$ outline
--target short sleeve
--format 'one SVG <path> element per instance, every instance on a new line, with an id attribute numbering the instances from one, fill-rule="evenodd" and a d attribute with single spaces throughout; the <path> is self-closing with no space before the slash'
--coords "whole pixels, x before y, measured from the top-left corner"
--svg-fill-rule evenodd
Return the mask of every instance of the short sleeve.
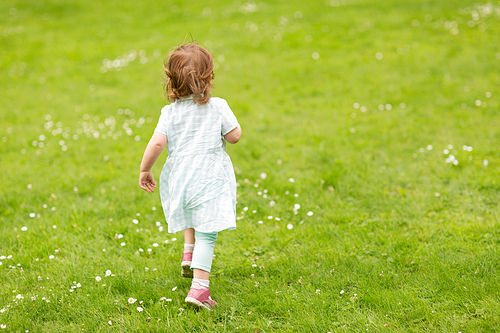
<path id="1" fill-rule="evenodd" d="M 168 136 L 167 133 L 167 123 L 168 125 L 167 118 L 167 114 L 169 107 L 170 106 L 166 106 L 162 108 L 160 117 L 157 125 L 154 131 L 156 133 L 160 133 L 166 135 L 164 136 Z"/>
<path id="2" fill-rule="evenodd" d="M 221 113 L 222 117 L 222 121 L 221 132 L 222 135 L 225 135 L 230 132 L 234 129 L 239 126 L 239 125 L 238 121 L 236 117 L 233 113 L 228 104 L 225 100 L 221 99 L 220 101 L 219 108 L 218 108 Z"/>

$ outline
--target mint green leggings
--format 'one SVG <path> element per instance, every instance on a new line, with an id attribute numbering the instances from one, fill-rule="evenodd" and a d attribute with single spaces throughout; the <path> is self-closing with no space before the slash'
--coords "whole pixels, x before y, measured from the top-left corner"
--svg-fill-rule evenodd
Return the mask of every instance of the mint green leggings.
<path id="1" fill-rule="evenodd" d="M 193 253 L 193 257 L 191 267 L 191 269 L 200 269 L 210 273 L 213 259 L 213 254 L 216 240 L 217 240 L 218 233 L 205 233 L 199 232 L 195 230 L 195 245 Z"/>

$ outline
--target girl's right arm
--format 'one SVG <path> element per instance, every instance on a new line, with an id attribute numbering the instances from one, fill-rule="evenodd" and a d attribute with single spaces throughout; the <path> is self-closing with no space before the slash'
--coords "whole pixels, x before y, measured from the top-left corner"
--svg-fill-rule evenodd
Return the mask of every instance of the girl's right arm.
<path id="1" fill-rule="evenodd" d="M 224 136 L 225 140 L 230 143 L 233 144 L 237 143 L 240 139 L 242 134 L 242 131 L 240 125 L 225 135 Z"/>
<path id="2" fill-rule="evenodd" d="M 143 189 L 148 192 L 154 192 L 154 188 L 156 188 L 156 185 L 151 169 L 163 150 L 167 143 L 167 138 L 164 134 L 158 133 L 154 133 L 146 148 L 141 164 L 140 172 L 139 186 Z"/>

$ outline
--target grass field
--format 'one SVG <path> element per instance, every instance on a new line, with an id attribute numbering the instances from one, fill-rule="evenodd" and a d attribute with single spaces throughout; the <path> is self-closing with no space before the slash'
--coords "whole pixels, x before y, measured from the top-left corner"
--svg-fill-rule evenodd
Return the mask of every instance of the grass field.
<path id="1" fill-rule="evenodd" d="M 301 1 L 153 1 L 9 0 L 0 2 L 0 265 L 0 332 L 500 332 L 500 208 L 500 74 L 500 1 L 363 0 Z M 237 230 L 219 234 L 211 281 L 211 293 L 220 306 L 213 312 L 199 312 L 184 305 L 190 281 L 179 276 L 183 234 L 168 234 L 157 191 L 149 195 L 137 186 L 141 157 L 165 102 L 162 90 L 162 63 L 169 49 L 193 38 L 214 53 L 216 63 L 214 96 L 225 97 L 243 127 L 242 141 L 228 148 L 239 181 Z M 163 154 L 152 172 L 158 177 L 167 153 Z"/>

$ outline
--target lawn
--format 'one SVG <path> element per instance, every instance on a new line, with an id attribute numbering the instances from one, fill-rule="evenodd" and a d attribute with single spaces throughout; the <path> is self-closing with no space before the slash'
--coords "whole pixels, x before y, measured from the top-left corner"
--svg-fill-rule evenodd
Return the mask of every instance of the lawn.
<path id="1" fill-rule="evenodd" d="M 500 332 L 500 112 L 500 1 L 395 0 L 262 1 L 153 1 L 9 0 L 0 2 L 0 255 L 0 332 L 492 332 Z M 197 311 L 183 303 L 191 282 L 179 276 L 183 234 L 168 234 L 158 192 L 149 195 L 138 187 L 139 164 L 164 104 L 162 63 L 171 48 L 194 39 L 215 55 L 215 95 L 226 99 L 243 127 L 243 139 L 227 148 L 235 167 L 238 184 L 237 229 L 219 233 L 211 279 L 211 294 L 220 305 L 213 311 Z M 152 171 L 157 178 L 167 156 L 165 151 Z"/>

